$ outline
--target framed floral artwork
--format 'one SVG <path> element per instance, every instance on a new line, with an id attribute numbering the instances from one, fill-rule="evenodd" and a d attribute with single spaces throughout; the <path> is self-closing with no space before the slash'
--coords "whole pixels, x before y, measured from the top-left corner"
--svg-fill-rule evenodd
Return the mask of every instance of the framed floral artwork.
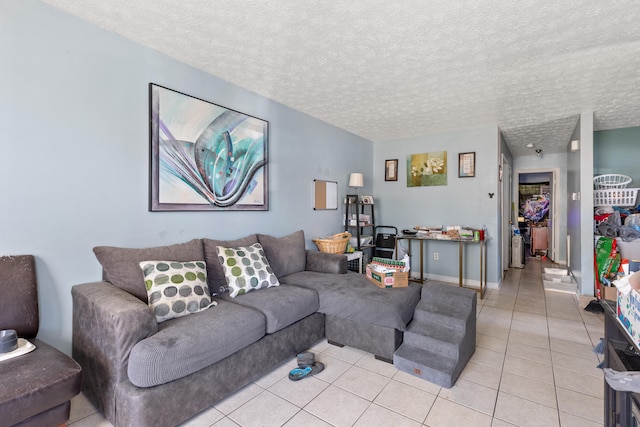
<path id="1" fill-rule="evenodd" d="M 440 186 L 447 185 L 447 151 L 436 152 L 407 155 L 407 187 L 428 186 Z"/>

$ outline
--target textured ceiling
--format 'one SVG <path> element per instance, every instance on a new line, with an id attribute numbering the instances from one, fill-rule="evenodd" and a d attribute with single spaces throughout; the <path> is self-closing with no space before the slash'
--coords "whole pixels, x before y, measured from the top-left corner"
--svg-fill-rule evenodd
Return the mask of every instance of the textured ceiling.
<path id="1" fill-rule="evenodd" d="M 531 154 L 522 146 L 532 140 L 547 152 L 564 151 L 580 112 L 593 110 L 595 130 L 640 126 L 640 2 L 633 0 L 597 1 L 589 0 L 405 0 L 393 3 L 387 0 L 183 0 L 43 0 L 53 6 L 217 76 L 358 135 L 376 141 L 421 135 L 438 131 L 499 125 L 514 155 Z"/>

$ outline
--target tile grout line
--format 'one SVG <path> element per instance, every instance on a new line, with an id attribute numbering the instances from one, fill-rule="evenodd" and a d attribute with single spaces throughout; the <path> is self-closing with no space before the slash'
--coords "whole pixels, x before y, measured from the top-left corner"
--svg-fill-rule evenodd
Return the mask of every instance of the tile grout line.
<path id="1" fill-rule="evenodd" d="M 551 331 L 549 323 L 549 305 L 547 302 L 547 295 L 544 286 L 542 274 L 543 269 L 542 262 L 540 268 L 540 273 L 541 285 L 543 290 L 543 294 L 545 302 L 545 312 L 547 327 L 547 333 L 549 342 L 549 346 L 551 366 L 551 371 L 553 382 L 553 388 L 556 406 L 556 413 L 558 425 L 561 426 L 560 408 L 560 404 L 558 396 L 556 380 L 556 373 L 555 366 L 553 362 L 553 353 L 551 343 Z"/>
<path id="2" fill-rule="evenodd" d="M 511 341 L 511 334 L 513 318 L 515 309 L 515 305 L 522 285 L 522 281 L 524 270 L 519 273 L 518 282 L 515 294 L 516 295 L 512 310 L 511 311 L 511 319 L 509 327 L 509 333 L 507 337 L 507 342 L 505 348 L 504 355 L 500 372 L 500 378 L 498 384 L 498 388 L 494 404 L 492 416 L 492 423 L 493 425 L 493 420 L 497 419 L 502 421 L 507 422 L 506 420 L 502 420 L 496 417 L 496 413 L 498 401 L 500 393 L 507 393 L 502 390 L 502 381 L 503 379 L 506 360 L 510 339 Z"/>

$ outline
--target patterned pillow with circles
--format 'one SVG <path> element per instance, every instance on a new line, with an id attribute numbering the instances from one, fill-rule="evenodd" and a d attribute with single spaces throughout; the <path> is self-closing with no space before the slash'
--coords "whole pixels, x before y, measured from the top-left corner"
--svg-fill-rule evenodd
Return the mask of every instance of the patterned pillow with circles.
<path id="1" fill-rule="evenodd" d="M 259 242 L 250 246 L 242 247 L 229 248 L 221 246 L 217 246 L 217 250 L 219 259 L 224 271 L 230 295 L 232 298 L 250 291 L 270 287 L 281 285 L 273 272 L 265 255 L 263 248 Z"/>
<path id="2" fill-rule="evenodd" d="M 148 304 L 154 311 L 158 323 L 171 319 L 188 315 L 216 305 L 217 303 L 211 300 L 210 293 L 207 283 L 206 266 L 204 261 L 179 262 L 175 261 L 143 261 L 138 264 L 143 272 L 148 298 Z"/>

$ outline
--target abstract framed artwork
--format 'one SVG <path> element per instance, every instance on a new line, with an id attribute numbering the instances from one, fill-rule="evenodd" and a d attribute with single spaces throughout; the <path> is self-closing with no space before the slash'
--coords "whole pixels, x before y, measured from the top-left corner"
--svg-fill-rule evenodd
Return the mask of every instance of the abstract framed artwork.
<path id="1" fill-rule="evenodd" d="M 150 99 L 150 211 L 185 211 L 268 210 L 268 122 L 155 84 L 149 83 Z"/>
<path id="2" fill-rule="evenodd" d="M 465 153 L 459 153 L 459 166 L 458 177 L 475 177 L 475 159 L 476 155 L 475 152 L 467 152 Z"/>
<path id="3" fill-rule="evenodd" d="M 447 185 L 447 151 L 436 152 L 408 155 L 407 158 L 407 187 L 428 186 L 442 186 Z"/>
<path id="4" fill-rule="evenodd" d="M 398 169 L 398 159 L 390 159 L 385 161 L 385 181 L 397 181 L 398 177 L 397 171 Z"/>

